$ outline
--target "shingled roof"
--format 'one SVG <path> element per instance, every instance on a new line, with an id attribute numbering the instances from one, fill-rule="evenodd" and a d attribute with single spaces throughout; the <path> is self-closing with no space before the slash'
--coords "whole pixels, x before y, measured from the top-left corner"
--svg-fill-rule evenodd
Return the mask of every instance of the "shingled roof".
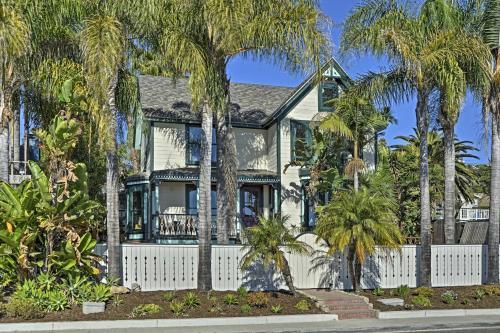
<path id="1" fill-rule="evenodd" d="M 163 119 L 168 121 L 183 122 L 200 122 L 199 113 L 191 112 L 191 96 L 189 91 L 187 78 L 180 78 L 173 82 L 172 78 L 142 75 L 139 78 L 140 99 L 143 112 L 145 118 L 156 119 Z M 255 84 L 237 83 L 231 83 L 230 87 L 231 109 L 231 114 L 233 125 L 252 126 L 263 126 L 284 102 L 292 95 L 297 88 Z"/>

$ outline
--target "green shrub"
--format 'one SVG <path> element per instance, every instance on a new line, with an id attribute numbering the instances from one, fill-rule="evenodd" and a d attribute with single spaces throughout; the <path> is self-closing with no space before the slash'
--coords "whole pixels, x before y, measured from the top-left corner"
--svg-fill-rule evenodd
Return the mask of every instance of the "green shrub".
<path id="1" fill-rule="evenodd" d="M 267 294 L 263 292 L 253 292 L 255 293 L 250 293 L 248 296 L 247 301 L 250 306 L 255 307 L 261 308 L 266 307 L 269 303 L 269 298 Z"/>
<path id="2" fill-rule="evenodd" d="M 223 299 L 223 302 L 227 305 L 231 306 L 232 305 L 237 305 L 238 303 L 238 299 L 237 295 L 233 294 L 226 294 Z"/>
<path id="3" fill-rule="evenodd" d="M 55 287 L 56 283 L 56 279 L 52 276 L 47 273 L 40 273 L 42 274 L 38 275 L 37 280 L 36 282 L 39 287 L 40 288 L 45 291 L 49 291 L 53 289 Z"/>
<path id="4" fill-rule="evenodd" d="M 242 313 L 250 313 L 252 309 L 251 305 L 245 304 L 241 306 L 240 311 Z"/>
<path id="5" fill-rule="evenodd" d="M 68 299 L 66 294 L 61 290 L 53 290 L 46 292 L 47 296 L 47 302 L 46 300 L 47 310 L 51 312 L 54 311 L 62 311 L 69 307 Z"/>
<path id="6" fill-rule="evenodd" d="M 418 287 L 420 288 L 416 288 L 413 293 L 414 295 L 421 296 L 429 298 L 434 296 L 434 291 L 432 288 L 426 287 Z"/>
<path id="7" fill-rule="evenodd" d="M 184 300 L 184 306 L 188 309 L 193 309 L 199 306 L 200 304 L 200 302 L 198 296 L 193 292 L 189 292 L 185 295 Z"/>
<path id="8" fill-rule="evenodd" d="M 453 292 L 454 291 L 447 291 L 441 294 L 441 299 L 444 303 L 448 304 L 452 304 L 457 300 L 458 296 L 458 294 Z"/>
<path id="9" fill-rule="evenodd" d="M 271 306 L 271 312 L 277 314 L 282 312 L 283 311 L 283 307 L 282 306 L 278 304 L 279 305 Z"/>
<path id="10" fill-rule="evenodd" d="M 492 296 L 496 295 L 500 295 L 500 286 L 498 285 L 487 285 L 482 287 L 486 294 Z"/>
<path id="11" fill-rule="evenodd" d="M 0 318 L 4 317 L 6 314 L 5 304 L 1 303 L 0 304 Z"/>
<path id="12" fill-rule="evenodd" d="M 67 293 L 71 303 L 76 303 L 79 298 L 80 293 L 86 288 L 90 288 L 91 283 L 87 277 L 78 274 L 75 276 L 70 275 L 67 279 L 63 279 L 62 287 Z"/>
<path id="13" fill-rule="evenodd" d="M 409 296 L 410 292 L 410 287 L 409 289 L 408 285 L 401 285 L 395 289 L 394 292 L 395 295 L 400 297 L 404 299 L 405 299 Z"/>
<path id="14" fill-rule="evenodd" d="M 223 313 L 224 311 L 223 307 L 218 303 L 214 303 L 210 309 L 209 311 L 213 313 Z"/>
<path id="15" fill-rule="evenodd" d="M 372 295 L 379 297 L 377 296 L 383 296 L 384 294 L 384 290 L 378 287 L 372 290 Z"/>
<path id="16" fill-rule="evenodd" d="M 163 296 L 163 298 L 166 302 L 170 302 L 172 301 L 176 298 L 176 294 L 175 291 L 168 291 L 170 292 L 166 292 Z"/>
<path id="17" fill-rule="evenodd" d="M 185 312 L 185 303 L 179 301 L 173 300 L 174 301 L 170 302 L 170 309 L 172 313 L 176 316 L 180 316 L 184 314 Z"/>
<path id="18" fill-rule="evenodd" d="M 308 301 L 304 299 L 302 300 L 300 300 L 295 306 L 295 308 L 301 311 L 306 311 L 310 310 L 310 305 Z"/>
<path id="19" fill-rule="evenodd" d="M 432 306 L 432 304 L 429 298 L 428 297 L 422 296 L 418 295 L 420 296 L 417 296 L 413 297 L 412 302 L 412 304 L 419 308 L 428 308 Z"/>
<path id="20" fill-rule="evenodd" d="M 103 284 L 98 284 L 93 286 L 91 292 L 90 297 L 90 301 L 97 302 L 106 302 L 110 299 L 112 295 L 111 293 L 110 286 Z"/>
<path id="21" fill-rule="evenodd" d="M 113 306 L 118 307 L 120 305 L 124 303 L 122 302 L 124 302 L 122 298 L 117 294 L 118 295 L 114 295 L 112 301 Z"/>
<path id="22" fill-rule="evenodd" d="M 38 319 L 43 317 L 44 315 L 43 311 L 37 306 L 34 304 L 33 300 L 29 299 L 24 299 L 15 297 L 11 297 L 11 298 L 7 304 L 5 304 L 5 314 L 9 317 L 17 318 L 21 318 L 25 320 Z"/>
<path id="23" fill-rule="evenodd" d="M 247 295 L 248 297 L 248 292 L 246 288 L 241 286 L 241 287 L 238 288 L 236 292 L 237 292 L 238 296 L 240 299 L 241 300 L 246 299 Z"/>
<path id="24" fill-rule="evenodd" d="M 465 305 L 469 305 L 470 303 L 469 299 L 465 298 L 462 300 L 462 304 Z"/>
<path id="25" fill-rule="evenodd" d="M 484 297 L 486 293 L 482 288 L 476 288 L 474 292 L 474 298 L 478 301 L 482 300 L 483 296 Z"/>
<path id="26" fill-rule="evenodd" d="M 161 311 L 161 307 L 155 304 L 144 304 L 134 307 L 133 309 L 129 316 L 130 318 L 134 318 L 146 316 L 151 314 L 155 314 L 160 312 Z"/>

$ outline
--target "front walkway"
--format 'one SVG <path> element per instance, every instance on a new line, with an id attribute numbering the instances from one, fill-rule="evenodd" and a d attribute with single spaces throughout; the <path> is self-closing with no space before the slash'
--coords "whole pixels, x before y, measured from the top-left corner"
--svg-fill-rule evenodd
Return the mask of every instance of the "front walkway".
<path id="1" fill-rule="evenodd" d="M 365 297 L 359 296 L 341 291 L 324 289 L 304 289 L 299 291 L 305 295 L 316 301 L 323 310 L 328 313 L 337 314 L 339 319 L 339 320 L 348 319 L 359 319 L 376 318 L 376 310 L 373 309 L 372 306 Z"/>

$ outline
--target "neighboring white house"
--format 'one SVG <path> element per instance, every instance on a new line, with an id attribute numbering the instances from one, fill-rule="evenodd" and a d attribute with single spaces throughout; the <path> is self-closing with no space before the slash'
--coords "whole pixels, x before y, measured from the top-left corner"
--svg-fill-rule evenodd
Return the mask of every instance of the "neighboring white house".
<path id="1" fill-rule="evenodd" d="M 256 223 L 258 215 L 269 216 L 279 212 L 290 216 L 290 224 L 297 226 L 313 227 L 315 223 L 314 207 L 303 190 L 310 177 L 298 167 L 290 167 L 284 174 L 284 165 L 300 157 L 299 145 L 311 140 L 309 122 L 319 113 L 333 110 L 325 103 L 335 97 L 350 84 L 350 79 L 337 62 L 333 59 L 324 66 L 321 83 L 310 76 L 296 88 L 232 82 L 230 88 L 231 108 L 231 119 L 236 138 L 238 165 L 238 200 L 237 213 L 238 219 L 231 229 L 231 238 L 237 242 L 242 228 Z M 141 173 L 128 178 L 126 182 L 127 206 L 127 227 L 128 239 L 143 239 L 165 244 L 196 243 L 198 203 L 197 184 L 199 176 L 200 142 L 200 116 L 192 111 L 187 78 L 173 80 L 165 77 L 139 76 L 139 82 L 142 116 L 138 121 L 139 129 L 136 134 L 136 148 L 141 150 Z M 370 168 L 374 166 L 374 146 L 364 149 L 364 158 Z M 212 211 L 216 216 L 216 172 L 213 172 Z M 214 129 L 213 163 L 216 163 L 216 146 Z M 212 230 L 215 236 L 215 217 Z"/>

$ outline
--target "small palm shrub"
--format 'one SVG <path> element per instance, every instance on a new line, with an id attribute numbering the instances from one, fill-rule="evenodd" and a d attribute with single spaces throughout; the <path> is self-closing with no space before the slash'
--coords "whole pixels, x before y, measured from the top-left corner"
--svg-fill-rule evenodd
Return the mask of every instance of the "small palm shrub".
<path id="1" fill-rule="evenodd" d="M 63 291 L 59 290 L 52 290 L 47 292 L 47 299 L 46 303 L 47 307 L 47 310 L 51 312 L 54 311 L 62 311 L 69 307 L 67 296 Z"/>
<path id="2" fill-rule="evenodd" d="M 166 292 L 163 296 L 163 298 L 166 302 L 170 302 L 173 301 L 176 297 L 175 291 L 168 291 L 170 292 Z"/>
<path id="3" fill-rule="evenodd" d="M 311 252 L 311 247 L 307 244 L 296 239 L 294 231 L 288 225 L 288 216 L 275 215 L 271 218 L 260 217 L 258 225 L 245 229 L 245 235 L 248 241 L 241 250 L 246 252 L 242 259 L 241 268 L 245 270 L 250 268 L 254 263 L 262 263 L 267 269 L 273 264 L 276 269 L 281 273 L 290 292 L 295 296 L 296 292 L 293 283 L 293 278 L 291 274 L 289 264 L 285 255 L 285 251 L 297 254 L 307 254 Z"/>
<path id="4" fill-rule="evenodd" d="M 447 291 L 441 294 L 441 300 L 446 304 L 453 304 L 458 298 L 458 294 L 453 292 L 454 291 Z"/>
<path id="5" fill-rule="evenodd" d="M 90 296 L 90 301 L 97 302 L 107 302 L 112 296 L 110 288 L 110 286 L 103 284 L 96 284 L 98 285 L 94 285 L 91 291 Z"/>
<path id="6" fill-rule="evenodd" d="M 223 299 L 223 301 L 226 305 L 230 306 L 235 305 L 237 305 L 239 301 L 237 295 L 233 294 L 226 294 Z"/>
<path id="7" fill-rule="evenodd" d="M 261 308 L 266 307 L 269 303 L 269 298 L 267 294 L 263 292 L 253 292 L 255 293 L 250 293 L 247 299 L 248 304 L 253 307 L 256 307 Z"/>
<path id="8" fill-rule="evenodd" d="M 133 309 L 129 316 L 130 318 L 134 318 L 146 316 L 151 314 L 155 314 L 160 312 L 161 311 L 161 307 L 155 304 L 144 304 L 134 307 Z"/>
<path id="9" fill-rule="evenodd" d="M 174 316 L 178 317 L 184 314 L 186 309 L 185 306 L 184 302 L 173 300 L 174 301 L 170 302 L 170 309 Z"/>
<path id="10" fill-rule="evenodd" d="M 404 299 L 405 299 L 409 296 L 410 292 L 410 287 L 409 289 L 408 285 L 401 285 L 395 289 L 394 292 L 395 295 L 400 297 Z"/>
<path id="11" fill-rule="evenodd" d="M 430 299 L 424 296 L 419 296 L 421 295 L 413 297 L 412 302 L 412 304 L 419 308 L 428 308 L 432 306 Z"/>
<path id="12" fill-rule="evenodd" d="M 306 300 L 300 300 L 295 306 L 295 308 L 301 311 L 306 311 L 310 310 L 310 305 L 308 301 Z"/>
<path id="13" fill-rule="evenodd" d="M 275 305 L 271 307 L 271 312 L 277 314 L 282 312 L 283 310 L 283 306 L 282 306 L 278 304 L 279 305 Z"/>
<path id="14" fill-rule="evenodd" d="M 328 204 L 319 208 L 316 230 L 318 237 L 326 241 L 329 246 L 328 253 L 331 254 L 345 250 L 348 264 L 348 270 L 354 290 L 358 291 L 361 286 L 361 269 L 367 255 L 373 254 L 376 249 L 376 244 L 390 248 L 399 248 L 402 244 L 404 239 L 396 223 L 396 217 L 394 213 L 394 202 L 386 197 L 369 191 L 364 187 L 356 191 L 352 190 L 346 191 L 339 191 Z"/>
<path id="15" fill-rule="evenodd" d="M 383 296 L 384 294 L 384 290 L 378 287 L 374 289 L 373 288 L 372 295 L 379 297 L 377 296 Z"/>
<path id="16" fill-rule="evenodd" d="M 413 293 L 415 295 L 427 297 L 429 298 L 434 296 L 434 291 L 432 288 L 426 287 L 418 287 L 420 288 L 416 288 Z"/>
<path id="17" fill-rule="evenodd" d="M 198 296 L 193 292 L 188 292 L 185 296 L 183 301 L 184 305 L 187 309 L 193 309 L 199 306 L 200 304 L 200 302 Z"/>
<path id="18" fill-rule="evenodd" d="M 113 306 L 117 307 L 120 306 L 124 302 L 122 298 L 118 295 L 114 295 L 112 301 Z"/>

